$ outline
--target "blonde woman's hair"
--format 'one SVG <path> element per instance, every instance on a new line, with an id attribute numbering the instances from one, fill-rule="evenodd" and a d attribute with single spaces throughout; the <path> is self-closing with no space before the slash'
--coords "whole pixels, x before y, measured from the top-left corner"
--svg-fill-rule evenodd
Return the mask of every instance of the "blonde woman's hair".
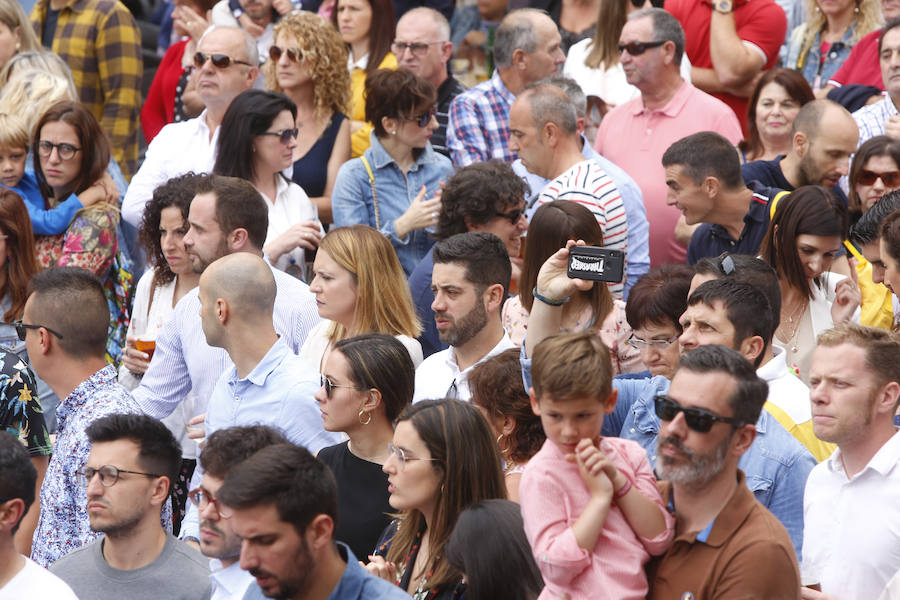
<path id="1" fill-rule="evenodd" d="M 879 0 L 856 0 L 857 13 L 853 24 L 854 29 L 850 41 L 851 46 L 855 45 L 862 37 L 879 28 L 884 24 Z M 801 50 L 799 55 L 804 63 L 813 44 L 817 34 L 823 30 L 826 24 L 826 16 L 818 9 L 817 0 L 806 0 L 806 10 L 807 16 Z M 790 68 L 800 68 L 800 65 L 785 65 Z"/>
<path id="2" fill-rule="evenodd" d="M 0 21 L 13 31 L 17 28 L 19 29 L 19 44 L 16 51 L 32 51 L 41 50 L 41 46 L 35 34 L 31 24 L 20 3 L 16 0 L 0 0 Z"/>
<path id="3" fill-rule="evenodd" d="M 343 325 L 336 322 L 330 328 L 328 338 L 332 345 L 349 334 L 356 335 L 364 333 L 383 333 L 391 335 L 405 335 L 414 339 L 422 331 L 403 269 L 391 244 L 381 233 L 364 224 L 332 229 L 322 240 L 319 249 L 325 252 L 337 263 L 352 274 L 357 287 L 357 297 L 352 332 L 346 331 Z"/>
<path id="4" fill-rule="evenodd" d="M 317 119 L 322 119 L 330 111 L 346 114 L 349 112 L 350 90 L 350 76 L 347 68 L 348 52 L 345 44 L 339 34 L 329 22 L 316 14 L 306 11 L 294 11 L 283 17 L 273 30 L 275 39 L 283 33 L 294 37 L 300 46 L 304 63 L 309 72 L 314 86 L 313 99 Z M 267 89 L 281 93 L 285 90 L 278 84 L 276 73 L 276 61 L 269 60 L 261 67 L 266 79 Z"/>
<path id="5" fill-rule="evenodd" d="M 3 112 L 0 115 L 0 146 L 8 148 L 22 148 L 27 151 L 30 144 L 30 133 L 24 120 L 16 114 L 11 114 Z"/>
<path id="6" fill-rule="evenodd" d="M 70 69 L 63 59 L 56 54 L 39 48 L 35 50 L 19 52 L 8 61 L 0 71 L 0 90 L 2 90 L 15 73 L 32 69 L 56 75 L 66 80 L 71 98 L 77 98 L 77 89 Z"/>
<path id="7" fill-rule="evenodd" d="M 0 112 L 18 115 L 24 122 L 29 132 L 33 135 L 36 123 L 50 107 L 62 100 L 77 100 L 77 95 L 74 91 L 74 86 L 70 86 L 70 82 L 58 75 L 36 69 L 16 70 L 2 90 L 0 97 Z"/>

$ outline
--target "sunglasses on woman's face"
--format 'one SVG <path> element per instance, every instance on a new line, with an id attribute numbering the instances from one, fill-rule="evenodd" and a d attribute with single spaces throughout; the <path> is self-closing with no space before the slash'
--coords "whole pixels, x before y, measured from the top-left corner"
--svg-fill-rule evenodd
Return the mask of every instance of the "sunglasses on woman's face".
<path id="1" fill-rule="evenodd" d="M 286 54 L 288 58 L 291 62 L 300 62 L 303 58 L 303 51 L 298 48 L 282 48 L 273 44 L 269 49 L 269 55 L 272 61 L 279 61 L 282 55 Z"/>
<path id="2" fill-rule="evenodd" d="M 412 117 L 408 119 L 408 120 L 416 123 L 418 127 L 423 128 L 427 126 L 430 122 L 433 117 L 435 117 L 437 111 L 436 107 L 432 107 L 429 111 L 426 112 L 421 115 Z"/>
<path id="3" fill-rule="evenodd" d="M 857 183 L 864 185 L 873 185 L 880 178 L 885 186 L 890 187 L 895 187 L 900 186 L 900 171 L 889 171 L 880 173 L 867 170 L 862 170 L 857 177 Z"/>
<path id="4" fill-rule="evenodd" d="M 265 135 L 278 137 L 281 143 L 288 144 L 292 139 L 296 139 L 299 133 L 299 128 L 294 128 L 292 129 L 286 129 L 281 131 L 269 132 L 270 131 L 261 132 L 257 135 Z"/>

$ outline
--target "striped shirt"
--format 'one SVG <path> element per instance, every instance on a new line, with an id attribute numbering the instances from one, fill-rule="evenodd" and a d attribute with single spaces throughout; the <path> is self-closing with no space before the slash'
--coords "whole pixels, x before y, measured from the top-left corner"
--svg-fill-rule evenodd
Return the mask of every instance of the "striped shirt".
<path id="1" fill-rule="evenodd" d="M 603 232 L 603 248 L 627 251 L 628 226 L 624 206 L 617 187 L 596 160 L 589 159 L 577 163 L 548 184 L 541 193 L 538 200 L 542 204 L 558 200 L 566 200 L 575 202 L 588 208 L 596 218 Z M 615 299 L 621 299 L 624 287 L 622 282 L 606 284 Z"/>
<path id="2" fill-rule="evenodd" d="M 859 141 L 860 145 L 864 142 L 873 137 L 885 134 L 885 124 L 891 117 L 900 114 L 893 101 L 890 96 L 886 96 L 877 103 L 865 106 L 854 112 L 852 115 L 858 126 L 860 135 Z"/>

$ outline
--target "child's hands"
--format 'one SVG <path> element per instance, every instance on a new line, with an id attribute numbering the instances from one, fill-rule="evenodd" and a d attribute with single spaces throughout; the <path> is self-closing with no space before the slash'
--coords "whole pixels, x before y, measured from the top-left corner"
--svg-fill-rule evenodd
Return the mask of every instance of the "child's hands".
<path id="1" fill-rule="evenodd" d="M 591 439 L 582 439 L 575 448 L 575 460 L 578 466 L 582 479 L 593 497 L 612 498 L 614 490 L 614 478 L 621 475 L 618 470 L 609 460 L 594 444 Z"/>

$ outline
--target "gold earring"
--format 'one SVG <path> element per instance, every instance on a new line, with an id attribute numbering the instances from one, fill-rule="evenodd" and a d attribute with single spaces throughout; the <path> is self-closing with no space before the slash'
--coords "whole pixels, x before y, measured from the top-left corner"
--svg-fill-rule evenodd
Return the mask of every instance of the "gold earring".
<path id="1" fill-rule="evenodd" d="M 358 419 L 361 425 L 365 426 L 371 423 L 373 419 L 372 414 L 368 412 L 363 409 L 361 409 L 358 414 Z M 363 421 L 363 415 L 366 415 L 367 419 L 366 421 Z"/>

